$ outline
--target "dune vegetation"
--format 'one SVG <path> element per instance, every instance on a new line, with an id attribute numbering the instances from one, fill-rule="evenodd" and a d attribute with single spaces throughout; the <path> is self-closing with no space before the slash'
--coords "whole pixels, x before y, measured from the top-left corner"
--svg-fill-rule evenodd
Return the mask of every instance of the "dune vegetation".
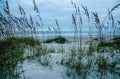
<path id="1" fill-rule="evenodd" d="M 74 30 L 74 36 L 72 37 L 73 41 L 71 41 L 67 38 L 61 35 L 62 30 L 61 32 L 62 27 L 60 27 L 58 22 L 59 21 L 55 20 L 57 28 L 61 28 L 56 31 L 55 29 L 56 34 L 55 37 L 52 37 L 52 33 L 51 27 L 48 28 L 51 36 L 51 38 L 45 39 L 45 35 L 43 25 L 44 27 L 42 20 L 39 9 L 36 4 L 34 0 L 33 0 L 34 10 L 34 11 L 37 15 L 35 20 L 30 14 L 29 19 L 26 14 L 27 14 L 22 7 L 23 6 L 18 5 L 18 9 L 20 13 L 21 16 L 19 17 L 14 16 L 10 11 L 9 6 L 10 6 L 8 1 L 6 0 L 3 7 L 1 12 L 0 13 L 0 79 L 27 79 L 25 73 L 26 75 L 26 71 L 24 69 L 24 64 L 26 61 L 31 62 L 36 62 L 45 67 L 55 68 L 54 67 L 54 65 L 65 67 L 64 72 L 67 77 L 66 79 L 94 79 L 92 78 L 99 79 L 119 79 L 120 77 L 120 37 L 119 30 L 116 30 L 117 27 L 120 27 L 120 20 L 115 20 L 113 14 L 111 13 L 117 9 L 119 9 L 120 5 L 120 4 L 113 6 L 113 8 L 109 9 L 108 12 L 105 18 L 101 20 L 98 13 L 97 12 L 89 13 L 87 6 L 82 5 L 78 5 L 74 2 L 71 2 L 72 6 L 73 6 L 74 12 L 71 14 L 72 18 L 72 23 Z M 89 30 L 87 40 L 89 41 L 84 41 L 84 37 L 82 34 L 82 30 L 84 26 L 84 20 L 83 20 L 82 16 L 86 16 Z M 41 28 L 42 37 L 40 40 L 39 37 L 35 35 L 37 31 L 38 28 Z M 92 28 L 96 27 L 97 31 L 97 35 L 98 36 L 94 37 Z M 81 15 L 81 13 L 80 6 L 84 12 L 84 15 Z M 104 32 L 108 32 L 108 35 L 106 36 Z M 108 25 L 110 26 L 106 26 L 106 22 Z"/>

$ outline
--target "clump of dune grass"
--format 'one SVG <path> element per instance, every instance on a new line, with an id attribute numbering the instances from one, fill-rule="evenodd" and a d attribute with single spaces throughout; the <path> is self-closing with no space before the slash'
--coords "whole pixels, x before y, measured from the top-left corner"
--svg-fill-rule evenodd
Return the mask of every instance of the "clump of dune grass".
<path id="1" fill-rule="evenodd" d="M 98 46 L 105 47 L 110 47 L 115 49 L 119 49 L 120 45 L 120 37 L 115 37 L 109 40 L 110 41 L 105 41 L 105 40 L 101 43 L 98 44 Z"/>
<path id="2" fill-rule="evenodd" d="M 26 58 L 24 56 L 24 50 L 26 46 L 29 46 L 27 45 L 34 47 L 32 46 L 36 46 L 40 44 L 40 42 L 32 38 L 21 38 L 9 37 L 11 38 L 7 38 L 3 40 L 0 40 L 0 71 L 1 75 L 0 78 L 6 78 L 4 79 L 9 78 L 15 78 L 19 77 L 20 73 L 21 73 L 23 72 L 18 72 L 19 69 L 17 69 L 17 64 L 20 62 L 21 64 Z M 31 43 L 32 41 L 32 45 Z M 17 73 L 16 71 L 17 70 Z"/>
<path id="3" fill-rule="evenodd" d="M 30 13 L 30 17 L 29 19 L 27 18 L 25 10 L 21 7 L 23 6 L 18 5 L 18 9 L 20 13 L 20 17 L 17 17 L 13 15 L 10 11 L 9 4 L 8 0 L 6 0 L 4 4 L 3 3 L 2 11 L 4 12 L 0 12 L 0 26 L 1 24 L 0 29 L 0 79 L 12 79 L 23 78 L 25 79 L 24 72 L 23 68 L 22 70 L 22 63 L 26 58 L 24 56 L 24 49 L 28 46 L 32 47 L 39 46 L 40 44 L 40 43 L 36 38 L 35 40 L 35 36 L 32 36 L 35 34 L 36 28 L 34 25 L 34 22 L 32 17 Z M 35 8 L 34 10 L 36 11 L 35 0 L 33 0 L 33 1 Z M 21 67 L 21 68 L 18 68 L 18 63 Z M 20 78 L 20 75 L 24 75 L 22 76 Z M 28 36 L 30 35 L 31 37 Z M 40 22 L 39 24 L 41 24 Z M 40 16 L 39 17 L 40 19 Z"/>
<path id="4" fill-rule="evenodd" d="M 17 39 L 19 43 L 25 43 L 27 45 L 33 46 L 33 47 L 38 45 L 39 47 L 40 45 L 40 41 L 32 37 L 21 37 L 23 38 L 19 38 Z"/>
<path id="5" fill-rule="evenodd" d="M 116 39 L 114 38 L 116 37 L 115 33 L 115 21 L 113 16 L 112 13 L 117 7 L 118 9 L 119 4 L 112 8 L 108 13 L 102 21 L 99 17 L 99 14 L 97 12 L 93 12 L 93 13 L 94 14 L 90 15 L 88 10 L 86 6 L 81 5 L 85 13 L 85 16 L 87 16 L 89 29 L 89 41 L 88 46 L 85 51 L 83 46 L 82 48 L 82 35 L 81 37 L 83 23 L 84 23 L 81 16 L 80 12 L 80 8 L 78 7 L 76 3 L 72 2 L 72 4 L 74 8 L 74 13 L 72 15 L 72 22 L 74 30 L 74 38 L 73 38 L 76 42 L 74 43 L 73 48 L 70 52 L 71 53 L 68 60 L 67 59 L 66 65 L 69 66 L 69 67 L 67 71 L 68 76 L 69 75 L 73 75 L 69 73 L 71 72 L 72 73 L 70 69 L 69 68 L 70 68 L 74 69 L 76 73 L 81 76 L 81 77 L 86 79 L 89 74 L 90 76 L 91 72 L 91 71 L 99 73 L 100 74 L 95 74 L 97 77 L 102 79 L 103 78 L 108 74 L 109 68 L 112 68 L 112 70 L 114 73 L 111 73 L 111 69 L 110 72 L 112 75 L 114 74 L 113 79 L 115 77 L 115 74 L 120 75 L 116 73 L 116 66 L 119 64 L 114 61 L 113 60 L 117 60 L 114 58 L 118 55 L 115 55 L 116 51 L 117 50 L 112 47 L 116 46 L 117 48 L 119 45 L 119 37 Z M 106 37 L 104 35 L 104 31 L 107 27 L 105 25 L 106 24 L 106 20 L 108 20 L 107 24 L 111 26 L 108 27 L 110 30 L 109 31 L 113 34 L 111 34 Z M 96 38 L 94 39 L 92 34 L 93 32 L 93 27 L 96 27 L 98 34 Z M 86 63 L 81 62 L 86 58 Z M 111 63 L 108 61 L 112 58 L 112 61 L 114 62 Z M 110 53 L 107 55 L 108 51 Z M 111 27 L 113 29 L 110 29 Z M 79 40 L 78 38 L 79 35 Z M 116 40 L 112 40 L 113 39 L 114 39 Z M 95 68 L 93 67 L 96 66 Z M 107 29 L 106 31 L 108 31 Z M 116 49 L 118 50 L 120 49 Z"/>
<path id="6" fill-rule="evenodd" d="M 61 44 L 63 44 L 69 41 L 64 37 L 60 36 L 57 36 L 57 37 L 50 39 L 46 39 L 48 40 L 43 41 L 43 43 L 50 43 L 55 42 Z"/>

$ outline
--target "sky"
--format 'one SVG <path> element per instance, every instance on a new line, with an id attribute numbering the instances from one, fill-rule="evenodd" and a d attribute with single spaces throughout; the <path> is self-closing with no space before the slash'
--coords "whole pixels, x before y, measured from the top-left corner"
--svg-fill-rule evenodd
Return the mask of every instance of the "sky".
<path id="1" fill-rule="evenodd" d="M 72 14 L 74 11 L 73 7 L 71 3 L 71 0 L 39 0 L 35 0 L 40 12 L 40 14 L 42 18 L 44 27 L 46 28 L 49 27 L 56 27 L 55 19 L 57 19 L 59 24 L 62 28 L 63 29 L 72 29 Z M 92 11 L 97 11 L 101 19 L 103 19 L 107 14 L 108 7 L 110 10 L 113 6 L 118 4 L 119 2 L 120 4 L 120 0 L 72 0 L 72 1 L 76 3 L 80 6 L 81 14 L 82 14 L 82 18 L 83 18 L 85 23 L 84 22 L 84 27 L 87 27 L 86 19 L 84 19 L 85 18 L 83 8 L 82 10 L 81 4 L 84 5 L 86 5 L 90 13 L 94 12 Z M 33 0 L 8 0 L 10 7 L 10 9 L 13 15 L 18 16 L 20 16 L 19 12 L 17 8 L 18 8 L 18 5 L 21 5 L 25 10 L 28 14 L 27 15 L 31 14 L 35 19 L 34 14 L 35 16 L 35 14 L 33 10 Z M 116 10 L 114 13 L 114 17 L 117 19 L 120 19 L 120 17 L 118 17 L 120 14 L 120 10 Z M 86 29 L 88 28 L 83 28 Z"/>

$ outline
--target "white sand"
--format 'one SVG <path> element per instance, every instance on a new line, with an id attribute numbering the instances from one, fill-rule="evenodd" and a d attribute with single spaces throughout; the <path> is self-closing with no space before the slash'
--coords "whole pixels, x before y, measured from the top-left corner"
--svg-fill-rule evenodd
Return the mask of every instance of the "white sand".
<path id="1" fill-rule="evenodd" d="M 50 57 L 49 62 L 50 60 L 50 66 L 44 66 L 40 64 L 39 63 L 39 62 L 34 60 L 33 62 L 24 61 L 23 66 L 23 70 L 25 70 L 25 74 L 26 78 L 31 79 L 78 79 L 81 77 L 72 78 L 74 77 L 68 77 L 66 76 L 66 72 L 67 68 L 63 65 L 60 64 L 62 59 L 62 55 L 63 57 L 63 59 L 67 59 L 70 52 L 70 49 L 74 47 L 72 46 L 76 43 L 75 42 L 73 43 L 68 43 L 61 45 L 54 43 L 47 44 L 43 44 L 43 46 L 47 46 L 49 50 L 50 48 L 55 49 L 55 52 L 54 53 L 50 53 Z M 100 73 L 90 70 L 90 74 L 88 75 L 87 75 L 86 79 L 100 79 L 95 75 L 98 74 Z M 106 73 L 108 74 L 103 77 L 107 79 L 112 79 L 113 75 L 109 73 L 109 71 Z M 96 62 L 97 57 L 98 59 L 98 55 L 95 51 L 94 53 L 94 56 L 92 58 L 94 63 L 95 62 Z M 83 58 L 82 61 L 83 65 L 86 65 L 87 61 L 87 58 Z M 63 47 L 65 51 L 63 53 L 59 51 L 60 48 L 58 47 L 62 46 Z M 83 44 L 84 49 L 85 48 L 88 48 L 89 45 L 87 44 Z M 106 52 L 104 56 L 105 56 L 105 59 L 109 54 Z M 24 51 L 28 54 L 27 52 L 31 53 L 30 52 L 28 49 Z M 119 77 L 120 76 L 116 75 L 115 79 L 119 79 Z M 114 61 L 110 58 L 112 57 L 109 57 L 109 61 Z M 96 69 L 94 68 L 96 67 L 97 69 L 97 66 L 93 66 L 92 68 Z M 117 65 L 119 69 L 120 65 Z"/>

